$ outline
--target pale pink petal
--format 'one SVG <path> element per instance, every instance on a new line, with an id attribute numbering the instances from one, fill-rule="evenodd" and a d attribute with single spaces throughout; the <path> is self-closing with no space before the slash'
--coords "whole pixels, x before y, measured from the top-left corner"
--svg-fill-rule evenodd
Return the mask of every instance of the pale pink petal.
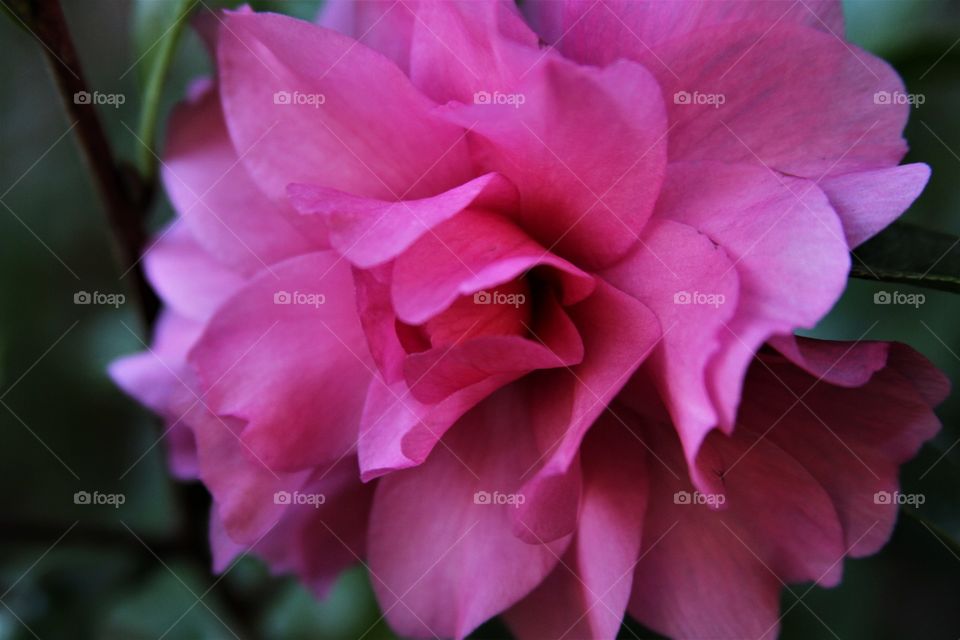
<path id="1" fill-rule="evenodd" d="M 886 227 L 903 213 L 921 193 L 930 176 L 930 167 L 921 163 L 906 165 L 829 177 L 819 182 L 819 186 L 825 192 L 841 219 L 848 244 L 851 248 L 856 247 Z"/>
<path id="2" fill-rule="evenodd" d="M 419 3 L 417 0 L 328 0 L 323 5 L 317 20 L 318 24 L 354 38 L 363 44 L 393 60 L 404 71 L 408 71 L 412 36 L 414 25 L 414 10 Z"/>
<path id="3" fill-rule="evenodd" d="M 411 395 L 409 388 L 402 381 L 389 385 L 377 377 L 370 385 L 362 418 L 358 446 L 358 453 L 362 480 L 368 481 L 390 472 L 421 465 L 446 432 L 461 416 L 494 391 L 515 379 L 516 375 L 510 373 L 489 376 L 448 396 L 437 404 L 422 404 Z"/>
<path id="4" fill-rule="evenodd" d="M 111 379 L 125 392 L 165 419 L 164 442 L 167 449 L 169 466 L 176 477 L 184 479 L 196 479 L 198 472 L 196 446 L 193 434 L 185 418 L 188 411 L 198 400 L 191 386 L 194 378 L 186 366 L 186 354 L 201 334 L 204 325 L 166 309 L 158 318 L 151 347 L 146 351 L 123 357 L 112 362 L 108 369 Z"/>
<path id="5" fill-rule="evenodd" d="M 267 194 L 280 199 L 289 183 L 308 183 L 384 200 L 425 197 L 451 188 L 470 179 L 470 163 L 463 129 L 428 117 L 434 104 L 419 93 L 395 64 L 353 39 L 307 23 L 275 14 L 228 14 L 218 52 L 224 110 L 229 131 L 246 167 Z"/>
<path id="6" fill-rule="evenodd" d="M 165 189 L 174 207 L 200 245 L 219 261 L 240 272 L 251 274 L 278 260 L 306 251 L 311 246 L 318 249 L 325 248 L 326 241 L 323 227 L 308 228 L 309 220 L 302 220 L 282 201 L 272 202 L 257 189 L 229 138 L 222 115 L 219 92 L 212 86 L 177 107 L 172 114 L 162 168 Z"/>
<path id="7" fill-rule="evenodd" d="M 204 321 L 211 316 L 219 304 L 235 292 L 244 282 L 242 276 L 216 260 L 200 246 L 190 233 L 183 221 L 175 221 L 160 232 L 159 236 L 147 251 L 143 261 L 148 280 L 166 305 L 178 313 L 195 320 Z"/>
<path id="8" fill-rule="evenodd" d="M 529 592 L 553 569 L 569 541 L 569 537 L 549 545 L 529 545 L 515 538 L 510 530 L 510 512 L 516 508 L 511 504 L 485 503 L 483 493 L 511 496 L 517 494 L 521 474 L 536 460 L 537 449 L 528 430 L 515 428 L 514 415 L 523 410 L 522 397 L 506 388 L 473 410 L 444 439 L 444 444 L 420 467 L 392 474 L 379 480 L 370 520 L 369 559 L 373 588 L 391 626 L 401 635 L 418 637 L 433 636 L 463 638 L 484 621 L 512 606 Z"/>

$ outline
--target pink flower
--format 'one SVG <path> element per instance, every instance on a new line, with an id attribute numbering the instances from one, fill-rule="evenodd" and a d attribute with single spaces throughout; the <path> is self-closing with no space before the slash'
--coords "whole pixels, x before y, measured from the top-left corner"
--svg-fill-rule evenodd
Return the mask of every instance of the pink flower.
<path id="1" fill-rule="evenodd" d="M 217 571 L 250 548 L 278 572 L 293 572 L 321 594 L 343 568 L 363 561 L 390 625 L 405 637 L 461 637 L 500 613 L 520 638 L 613 638 L 626 611 L 653 629 L 675 637 L 756 638 L 777 635 L 779 589 L 788 582 L 839 583 L 844 558 L 873 554 L 891 534 L 897 506 L 874 495 L 896 491 L 898 470 L 939 427 L 931 408 L 948 392 L 945 379 L 906 346 L 875 342 L 833 343 L 793 338 L 794 329 L 814 326 L 842 294 L 849 269 L 849 250 L 894 220 L 921 191 L 929 175 L 926 165 L 901 165 L 907 105 L 873 99 L 904 88 L 888 65 L 844 42 L 838 2 L 526 2 L 527 20 L 508 2 L 333 2 L 318 26 L 275 15 L 240 11 L 206 19 L 204 29 L 217 60 L 215 81 L 197 86 L 172 118 L 163 179 L 178 216 L 146 256 L 147 273 L 167 305 L 150 350 L 113 364 L 118 384 L 167 419 L 174 473 L 201 479 L 214 496 L 211 533 Z"/>

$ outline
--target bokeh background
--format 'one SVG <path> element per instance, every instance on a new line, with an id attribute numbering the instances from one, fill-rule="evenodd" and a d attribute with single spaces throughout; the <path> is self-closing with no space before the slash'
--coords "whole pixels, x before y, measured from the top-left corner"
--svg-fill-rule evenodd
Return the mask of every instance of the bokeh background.
<path id="1" fill-rule="evenodd" d="M 228 627 L 244 638 L 390 638 L 361 570 L 344 574 L 326 601 L 318 602 L 290 578 L 270 576 L 256 559 L 243 559 L 224 576 L 212 576 L 204 541 L 206 496 L 198 486 L 176 485 L 166 472 L 157 422 L 113 387 L 104 370 L 114 357 L 141 349 L 146 337 L 134 306 L 76 305 L 76 292 L 127 293 L 131 284 L 114 258 L 104 218 L 35 37 L 0 15 L 0 248 L 0 640 L 26 638 L 182 639 L 235 637 Z M 960 398 L 959 391 L 939 408 L 945 429 L 903 472 L 904 492 L 924 494 L 925 504 L 903 510 L 892 542 L 876 557 L 846 562 L 844 583 L 831 591 L 799 584 L 783 595 L 783 639 L 958 639 L 960 632 Z M 932 181 L 905 219 L 928 228 L 960 236 L 960 3 L 955 0 L 852 0 L 844 3 L 850 40 L 891 62 L 903 77 L 910 92 L 924 95 L 924 104 L 913 110 L 906 133 L 911 149 L 907 161 L 925 161 L 933 167 Z M 844 298 L 812 334 L 826 338 L 900 340 L 913 345 L 960 382 L 960 295 L 852 279 Z M 141 73 L 132 41 L 134 0 L 65 0 L 64 7 L 92 89 L 126 96 L 120 108 L 104 107 L 100 113 L 118 153 L 132 159 L 139 143 L 127 128 L 136 129 Z M 161 107 L 166 112 L 193 77 L 210 70 L 196 35 L 184 34 Z M 881 290 L 926 294 L 921 307 L 874 305 L 873 294 Z M 258 7 L 309 17 L 318 9 L 317 0 L 261 2 Z M 124 494 L 124 505 L 75 505 L 74 493 L 83 490 Z M 475 638 L 507 638 L 506 629 L 494 621 L 477 631 Z M 154 229 L 172 214 L 161 195 L 149 222 Z M 631 622 L 622 637 L 657 637 Z"/>

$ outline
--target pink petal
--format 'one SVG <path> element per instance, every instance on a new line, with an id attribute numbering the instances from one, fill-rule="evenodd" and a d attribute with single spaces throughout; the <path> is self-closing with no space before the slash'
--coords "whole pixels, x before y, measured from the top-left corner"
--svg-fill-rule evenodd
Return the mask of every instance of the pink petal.
<path id="1" fill-rule="evenodd" d="M 584 358 L 584 347 L 576 327 L 552 295 L 545 295 L 539 303 L 539 321 L 524 326 L 534 337 L 529 338 L 518 335 L 490 335 L 469 339 L 464 342 L 409 355 L 404 362 L 404 375 L 413 395 L 420 401 L 434 403 L 461 389 L 475 384 L 491 376 L 507 374 L 513 379 L 534 370 L 573 366 Z"/>
<path id="2" fill-rule="evenodd" d="M 664 333 L 646 365 L 657 385 L 679 433 L 695 484 L 706 490 L 711 478 L 699 478 L 693 463 L 703 438 L 718 422 L 718 415 L 708 391 L 705 374 L 709 360 L 726 337 L 725 325 L 733 315 L 738 303 L 738 279 L 735 265 L 722 248 L 706 235 L 687 225 L 664 219 L 654 218 L 645 230 L 641 243 L 623 260 L 600 274 L 608 282 L 637 299 L 654 312 Z"/>
<path id="3" fill-rule="evenodd" d="M 667 104 L 670 126 L 670 160 L 712 160 L 753 163 L 795 176 L 813 179 L 896 165 L 907 151 L 902 135 L 910 106 L 876 99 L 877 92 L 904 93 L 903 81 L 887 63 L 829 34 L 803 27 L 781 23 L 772 28 L 761 23 L 742 23 L 733 29 L 725 26 L 706 28 L 666 43 L 641 58 L 659 82 Z M 708 96 L 723 96 L 723 103 L 711 102 Z M 802 82 L 783 81 L 787 78 L 803 78 Z"/>
<path id="4" fill-rule="evenodd" d="M 563 303 L 570 304 L 581 300 L 593 290 L 593 278 L 570 263 L 554 255 L 532 240 L 519 228 L 507 219 L 493 213 L 479 210 L 468 210 L 435 228 L 433 232 L 422 237 L 397 259 L 393 272 L 392 298 L 397 317 L 408 324 L 420 325 L 450 306 L 457 298 L 506 283 L 536 266 L 548 266 L 558 270 L 563 286 Z"/>
<path id="5" fill-rule="evenodd" d="M 839 0 L 809 0 L 799 3 L 789 0 L 723 0 L 676 0 L 668 2 L 656 0 L 530 0 L 523 3 L 522 8 L 534 29 L 549 43 L 559 47 L 563 53 L 581 62 L 603 65 L 623 57 L 635 59 L 651 48 L 655 51 L 663 40 L 678 37 L 705 27 L 722 25 L 733 30 L 737 21 L 750 20 L 772 26 L 780 22 L 804 25 L 842 37 L 844 32 L 842 7 Z"/>
<path id="6" fill-rule="evenodd" d="M 519 476 L 535 461 L 538 451 L 527 430 L 515 428 L 513 417 L 523 408 L 522 397 L 508 389 L 500 392 L 465 416 L 445 438 L 444 443 L 421 467 L 389 475 L 378 482 L 370 520 L 369 563 L 374 590 L 392 628 L 403 636 L 465 637 L 482 622 L 513 605 L 538 584 L 554 567 L 570 539 L 547 545 L 529 545 L 515 538 L 510 531 L 510 513 L 515 507 L 507 504 L 483 504 L 476 491 L 513 495 L 519 490 Z"/>
<path id="7" fill-rule="evenodd" d="M 879 232 L 902 214 L 921 193 L 930 176 L 930 168 L 922 162 L 870 171 L 858 172 L 826 178 L 819 183 L 843 222 L 845 236 L 850 247 L 855 247 Z"/>
<path id="8" fill-rule="evenodd" d="M 819 380 L 773 356 L 764 357 L 770 370 L 759 366 L 752 371 L 744 395 L 754 399 L 743 405 L 742 424 L 755 432 L 768 431 L 766 439 L 793 457 L 812 474 L 831 496 L 844 531 L 845 543 L 853 557 L 858 557 L 876 552 L 888 538 L 894 526 L 898 504 L 874 500 L 876 492 L 897 492 L 900 465 L 915 456 L 921 445 L 938 431 L 940 425 L 930 406 L 943 399 L 948 382 L 932 365 L 905 345 L 892 344 L 886 368 L 877 371 L 863 386 L 851 388 L 838 387 Z M 836 352 L 838 344 L 849 348 L 851 343 L 834 343 L 810 340 L 805 348 L 820 358 Z M 910 382 L 915 376 L 922 380 L 925 389 L 935 392 L 926 398 Z M 842 369 L 850 358 L 856 371 L 859 365 L 857 356 L 838 360 L 836 367 Z"/>
<path id="9" fill-rule="evenodd" d="M 540 466 L 524 484 L 522 491 L 528 501 L 517 510 L 514 527 L 518 536 L 533 543 L 539 538 L 548 540 L 572 531 L 576 523 L 575 495 L 565 496 L 556 488 L 570 482 L 564 479 L 579 450 L 582 439 L 592 424 L 650 353 L 661 334 L 659 323 L 649 309 L 636 299 L 602 283 L 591 297 L 568 310 L 580 330 L 584 343 L 584 361 L 570 369 L 545 371 L 532 381 L 528 403 L 538 408 L 531 418 L 541 453 Z M 541 501 L 551 505 L 550 509 L 542 508 Z M 556 516 L 544 521 L 544 513 Z"/>
<path id="10" fill-rule="evenodd" d="M 875 372 L 883 368 L 887 363 L 890 343 L 865 341 L 856 343 L 836 342 L 810 339 L 789 335 L 773 337 L 767 342 L 791 362 L 817 378 L 832 385 L 851 387 L 862 386 L 868 382 Z"/>
<path id="11" fill-rule="evenodd" d="M 641 535 L 649 488 L 645 468 L 646 450 L 624 426 L 608 415 L 585 438 L 583 458 L 584 472 L 582 503 L 576 536 L 562 561 L 538 588 L 507 613 L 506 619 L 519 639 L 538 639 L 615 638 L 620 628 L 633 581 L 633 568 L 640 551 Z"/>
<path id="12" fill-rule="evenodd" d="M 327 0 L 323 5 L 317 20 L 318 24 L 356 39 L 363 44 L 389 58 L 399 67 L 406 72 L 409 66 L 411 40 L 414 26 L 414 8 L 418 5 L 418 0 L 405 0 L 401 2 L 394 0 Z"/>
<path id="13" fill-rule="evenodd" d="M 708 366 L 708 384 L 723 426 L 732 427 L 744 374 L 757 349 L 772 335 L 790 333 L 798 327 L 811 328 L 829 311 L 845 287 L 849 268 L 849 258 L 840 222 L 821 191 L 813 183 L 795 178 L 778 176 L 764 169 L 745 165 L 710 163 L 673 163 L 658 202 L 658 215 L 693 226 L 720 246 L 734 262 L 740 283 L 736 313 L 719 337 L 721 345 Z"/>
<path id="14" fill-rule="evenodd" d="M 413 397 L 404 381 L 389 385 L 378 377 L 370 385 L 361 422 L 358 451 L 362 479 L 366 482 L 386 473 L 421 465 L 446 432 L 459 418 L 494 391 L 515 379 L 516 375 L 510 373 L 489 376 L 448 396 L 436 404 L 423 404 Z"/>
<path id="15" fill-rule="evenodd" d="M 243 431 L 243 442 L 273 469 L 294 470 L 316 466 L 336 459 L 354 445 L 365 392 L 372 372 L 355 306 L 354 289 L 349 267 L 330 252 L 303 255 L 276 265 L 271 273 L 263 272 L 218 309 L 189 358 L 199 374 L 207 404 L 220 415 L 236 416 L 248 422 Z"/>
<path id="16" fill-rule="evenodd" d="M 288 186 L 287 192 L 294 207 L 303 214 L 319 214 L 330 231 L 330 243 L 353 264 L 362 267 L 370 267 L 389 261 L 400 254 L 419 238 L 437 225 L 459 213 L 470 205 L 495 209 L 516 207 L 516 190 L 505 178 L 495 173 L 490 173 L 435 196 L 418 200 L 386 201 L 360 197 L 321 187 L 295 184 Z"/>
<path id="17" fill-rule="evenodd" d="M 657 83 L 643 67 L 625 60 L 603 69 L 577 66 L 548 51 L 535 60 L 521 83 L 513 89 L 514 103 L 450 104 L 440 113 L 469 129 L 484 170 L 501 172 L 517 186 L 522 196 L 521 226 L 544 246 L 584 267 L 611 264 L 633 244 L 651 212 L 662 178 L 667 147 L 664 108 Z"/>
<path id="18" fill-rule="evenodd" d="M 463 129 L 427 117 L 434 104 L 415 90 L 401 70 L 385 58 L 352 39 L 307 23 L 274 14 L 228 14 L 218 53 L 227 126 L 244 163 L 265 193 L 280 199 L 289 183 L 310 183 L 364 196 L 388 200 L 425 197 L 454 187 L 471 177 Z"/>
<path id="19" fill-rule="evenodd" d="M 215 573 L 228 571 L 239 554 L 252 551 L 265 562 L 274 574 L 294 573 L 321 598 L 326 597 L 327 592 L 342 571 L 360 561 L 365 554 L 368 511 L 374 487 L 361 484 L 356 477 L 356 460 L 349 457 L 332 468 L 316 472 L 298 491 L 299 495 L 315 501 L 289 505 L 277 523 L 253 545 L 237 543 L 228 535 L 216 505 L 211 512 L 210 536 Z M 297 495 L 291 494 L 291 502 Z"/>
<path id="20" fill-rule="evenodd" d="M 709 637 L 718 640 L 775 638 L 777 634 L 780 584 L 776 577 L 718 521 L 718 515 L 703 506 L 673 505 L 675 491 L 690 491 L 693 487 L 677 482 L 658 465 L 652 463 L 649 485 L 659 488 L 652 496 L 645 520 L 640 560 L 634 571 L 634 583 L 628 610 L 630 614 L 648 627 L 670 636 L 681 638 Z"/>
<path id="21" fill-rule="evenodd" d="M 221 110 L 219 92 L 214 87 L 178 106 L 171 117 L 162 173 L 165 189 L 174 207 L 200 245 L 220 262 L 240 272 L 251 274 L 279 260 L 306 251 L 308 247 L 325 248 L 326 241 L 324 229 L 311 228 L 283 202 L 272 202 L 257 189 L 229 138 Z"/>
<path id="22" fill-rule="evenodd" d="M 237 290 L 244 282 L 243 277 L 216 260 L 199 245 L 182 221 L 175 221 L 160 232 L 159 236 L 148 249 L 144 257 L 144 265 L 148 279 L 166 305 L 187 317 L 201 321 L 208 319 L 220 304 Z"/>
<path id="23" fill-rule="evenodd" d="M 456 100 L 465 103 L 473 102 L 475 92 L 508 92 L 522 80 L 522 75 L 538 54 L 538 38 L 523 21 L 514 2 L 507 0 L 476 2 L 472 0 L 450 0 L 443 2 L 423 2 L 418 7 L 411 50 L 410 79 L 429 96 L 440 103 Z M 529 47 L 529 55 L 519 55 L 514 47 L 504 46 L 505 41 Z"/>
<path id="24" fill-rule="evenodd" d="M 192 388 L 193 376 L 186 366 L 186 354 L 202 332 L 202 324 L 166 309 L 161 314 L 157 322 L 151 347 L 146 351 L 123 357 L 111 362 L 108 370 L 111 378 L 123 391 L 163 417 L 165 422 L 164 441 L 168 454 L 168 463 L 175 477 L 194 480 L 198 474 L 196 445 L 193 434 L 185 418 L 187 413 L 198 401 Z"/>

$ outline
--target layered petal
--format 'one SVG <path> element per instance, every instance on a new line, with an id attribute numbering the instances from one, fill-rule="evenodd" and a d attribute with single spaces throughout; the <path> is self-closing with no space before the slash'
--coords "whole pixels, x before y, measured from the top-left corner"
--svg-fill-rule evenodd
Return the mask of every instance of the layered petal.
<path id="1" fill-rule="evenodd" d="M 850 261 L 840 222 L 823 193 L 812 182 L 773 174 L 767 170 L 747 165 L 711 163 L 672 163 L 658 204 L 657 215 L 692 226 L 723 248 L 734 264 L 740 282 L 735 314 L 719 337 L 721 345 L 708 366 L 707 383 L 723 427 L 732 428 L 744 373 L 757 350 L 770 335 L 790 333 L 798 327 L 811 328 L 829 311 L 845 287 Z"/>
<path id="2" fill-rule="evenodd" d="M 314 184 L 362 196 L 391 200 L 426 197 L 461 184 L 473 176 L 462 128 L 427 117 L 434 104 L 415 89 L 400 69 L 386 58 L 346 36 L 280 15 L 232 13 L 227 16 L 218 51 L 223 106 L 229 131 L 246 167 L 266 195 L 281 199 L 289 183 Z"/>
<path id="3" fill-rule="evenodd" d="M 515 428 L 514 416 L 524 409 L 522 398 L 505 389 L 464 417 L 444 439 L 444 444 L 422 466 L 379 479 L 370 520 L 369 561 L 374 590 L 390 625 L 401 634 L 415 637 L 434 636 L 463 638 L 485 620 L 508 608 L 534 588 L 554 567 L 570 539 L 561 540 L 549 545 L 528 545 L 510 533 L 510 511 L 515 510 L 521 475 L 537 457 L 536 447 L 528 430 Z"/>
<path id="4" fill-rule="evenodd" d="M 725 26 L 705 28 L 676 39 L 639 57 L 659 81 L 667 104 L 670 127 L 670 159 L 757 163 L 781 172 L 818 181 L 825 177 L 897 165 L 907 150 L 902 134 L 910 105 L 890 104 L 876 96 L 904 92 L 903 82 L 889 64 L 827 33 L 789 24 L 740 23 L 735 29 Z M 784 81 L 789 77 L 803 77 L 803 82 Z"/>
<path id="5" fill-rule="evenodd" d="M 642 66 L 624 60 L 603 69 L 579 66 L 550 53 L 539 56 L 511 94 L 468 105 L 451 104 L 442 112 L 446 119 L 468 128 L 484 170 L 502 172 L 518 187 L 523 202 L 518 216 L 521 226 L 544 246 L 585 268 L 611 264 L 635 242 L 652 210 L 663 174 L 666 151 L 666 128 L 665 111 L 657 83 Z"/>
<path id="6" fill-rule="evenodd" d="M 477 95 L 492 95 L 496 93 L 511 93 L 539 54 L 537 37 L 523 21 L 514 2 L 510 0 L 495 0 L 488 2 L 476 2 L 472 0 L 450 0 L 442 2 L 423 2 L 418 6 L 411 50 L 410 78 L 426 94 L 441 104 L 454 100 L 464 103 L 474 102 Z"/>
<path id="7" fill-rule="evenodd" d="M 313 185 L 290 185 L 287 190 L 292 204 L 303 214 L 321 216 L 330 233 L 331 245 L 355 265 L 366 268 L 384 263 L 398 256 L 414 242 L 437 225 L 459 213 L 471 205 L 479 208 L 508 210 L 517 203 L 516 190 L 506 179 L 495 173 L 489 173 L 433 197 L 415 200 L 386 201 L 360 197 Z"/>
<path id="8" fill-rule="evenodd" d="M 233 270 L 250 275 L 277 261 L 304 252 L 310 247 L 322 250 L 326 245 L 325 231 L 318 225 L 305 224 L 283 201 L 272 201 L 262 194 L 251 178 L 227 132 L 220 103 L 220 91 L 210 85 L 176 108 L 171 117 L 162 170 L 164 186 L 175 209 L 199 244 L 217 260 Z"/>
<path id="9" fill-rule="evenodd" d="M 930 167 L 921 163 L 905 165 L 829 177 L 819 182 L 819 186 L 824 191 L 843 222 L 845 236 L 850 247 L 854 248 L 876 234 L 895 220 L 909 207 L 922 191 L 930 177 Z"/>
<path id="10" fill-rule="evenodd" d="M 372 372 L 355 306 L 355 296 L 349 267 L 331 251 L 300 256 L 276 265 L 271 274 L 264 272 L 222 305 L 191 352 L 189 361 L 197 369 L 208 405 L 219 414 L 235 416 L 247 422 L 243 430 L 243 441 L 272 469 L 290 471 L 328 463 L 342 455 L 355 444 L 364 397 Z"/>
<path id="11" fill-rule="evenodd" d="M 686 224 L 655 217 L 644 231 L 642 242 L 622 261 L 601 273 L 605 280 L 637 299 L 653 311 L 662 327 L 663 335 L 646 364 L 661 394 L 680 435 L 688 462 L 692 463 L 704 437 L 718 422 L 719 417 L 705 383 L 706 371 L 711 357 L 726 338 L 724 325 L 731 320 L 738 303 L 739 284 L 734 261 L 707 235 Z M 705 487 L 711 480 L 697 477 L 696 467 L 690 464 L 695 483 Z"/>
<path id="12" fill-rule="evenodd" d="M 559 565 L 537 588 L 506 614 L 506 620 L 520 640 L 533 639 L 616 638 L 627 605 L 633 580 L 633 569 L 639 556 L 644 516 L 649 493 L 646 451 L 636 435 L 607 413 L 585 439 L 583 447 L 583 486 L 579 521 L 574 539 Z"/>
<path id="13" fill-rule="evenodd" d="M 591 293 L 595 279 L 569 262 L 553 254 L 526 236 L 523 231 L 507 219 L 488 211 L 470 210 L 437 227 L 434 232 L 424 236 L 397 259 L 393 272 L 392 297 L 397 317 L 408 324 L 420 325 L 451 305 L 458 297 L 475 293 L 510 281 L 537 266 L 548 266 L 556 270 L 563 287 L 563 304 L 574 304 Z"/>
<path id="14" fill-rule="evenodd" d="M 517 511 L 514 526 L 516 534 L 529 541 L 549 540 L 572 532 L 576 524 L 579 481 L 574 463 L 584 436 L 593 423 L 652 351 L 661 335 L 661 328 L 652 312 L 639 301 L 601 282 L 593 296 L 569 309 L 571 316 L 580 328 L 584 344 L 584 360 L 575 367 L 541 372 L 528 383 L 529 404 L 538 408 L 530 418 L 541 454 L 536 467 L 529 470 L 522 490 L 528 501 Z M 544 513 L 553 514 L 548 520 L 543 517 Z"/>
<path id="15" fill-rule="evenodd" d="M 680 0 L 669 2 L 650 0 L 530 0 L 521 6 L 536 32 L 547 42 L 561 49 L 565 54 L 583 62 L 594 64 L 606 64 L 622 57 L 635 58 L 650 50 L 656 52 L 663 41 L 685 35 L 702 28 L 722 25 L 732 29 L 738 21 L 750 20 L 772 27 L 781 22 L 804 25 L 842 37 L 844 30 L 842 7 L 839 0 L 816 0 L 799 3 L 789 0 L 766 0 L 762 2 L 751 0 Z"/>

